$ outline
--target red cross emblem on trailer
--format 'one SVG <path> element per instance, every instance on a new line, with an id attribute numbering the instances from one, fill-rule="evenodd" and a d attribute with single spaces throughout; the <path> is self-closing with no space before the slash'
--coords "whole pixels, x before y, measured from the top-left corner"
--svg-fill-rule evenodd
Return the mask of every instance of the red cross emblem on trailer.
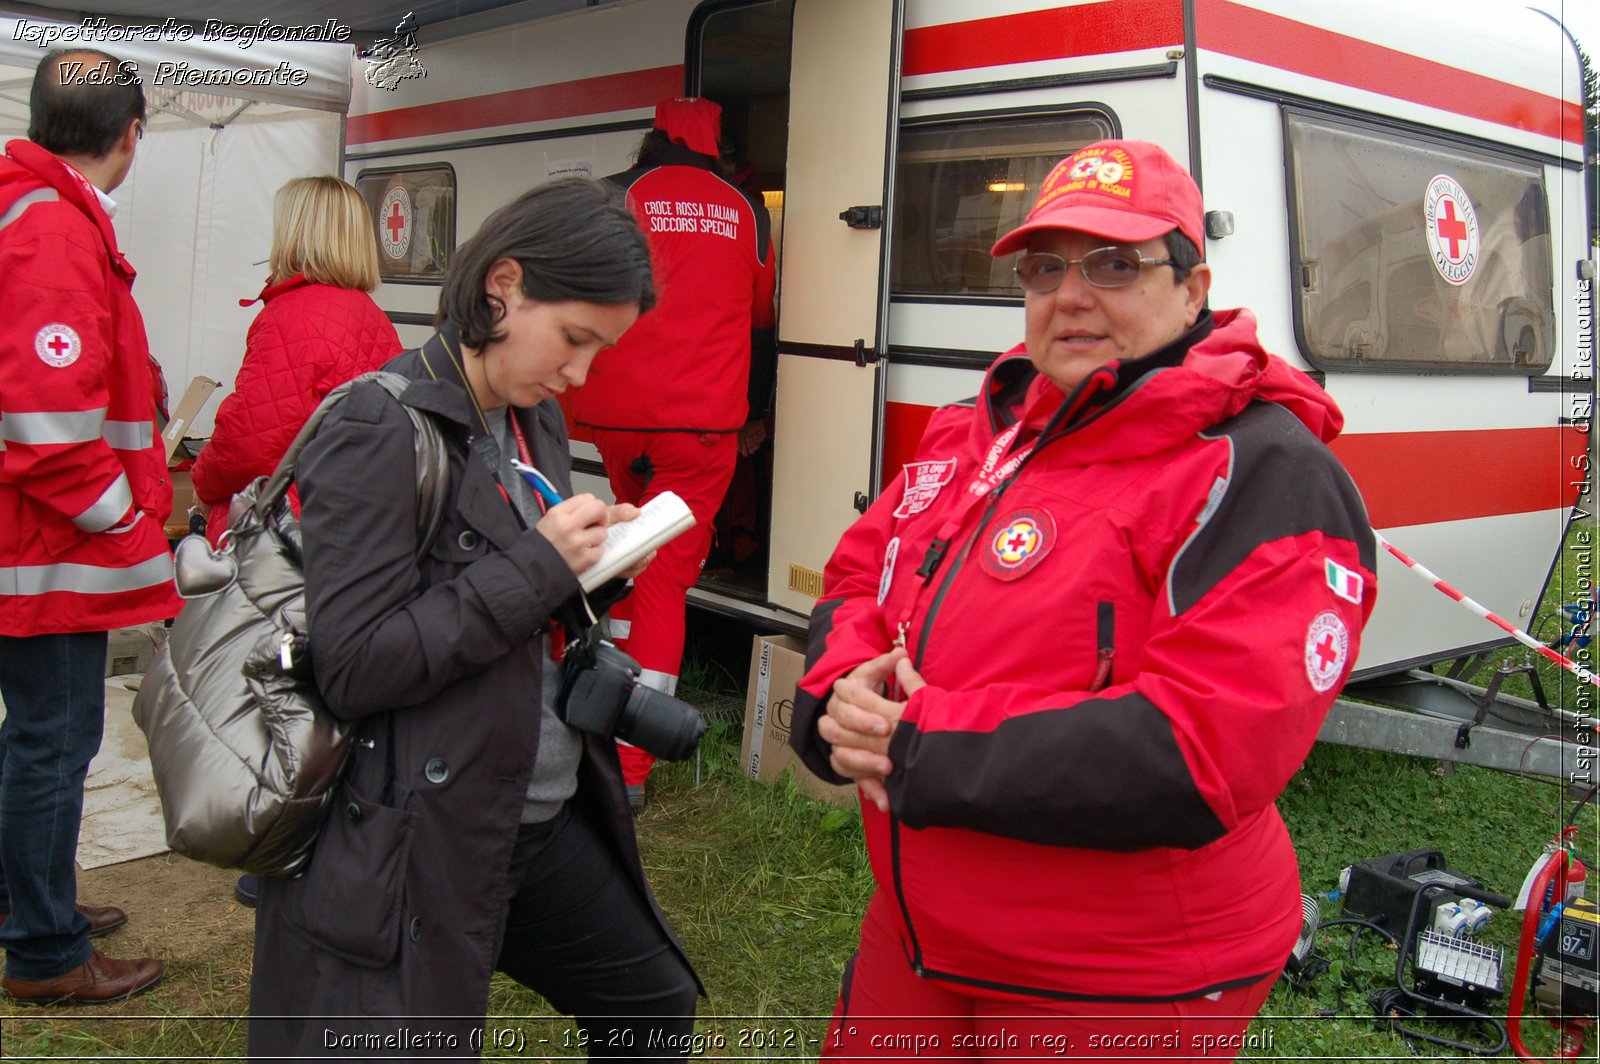
<path id="1" fill-rule="evenodd" d="M 1431 258 L 1437 271 L 1451 285 L 1461 285 L 1471 278 L 1476 268 L 1480 254 L 1480 228 L 1475 209 L 1464 187 L 1452 177 L 1442 174 L 1431 178 L 1423 200 L 1425 233 Z"/>
<path id="2" fill-rule="evenodd" d="M 36 334 L 34 344 L 36 354 L 48 365 L 59 368 L 70 366 L 78 359 L 82 351 L 81 339 L 74 329 L 64 323 L 50 323 L 40 328 Z"/>
<path id="3" fill-rule="evenodd" d="M 1331 611 L 1324 611 L 1315 617 L 1308 628 L 1305 646 L 1305 667 L 1308 679 L 1317 692 L 1326 692 L 1336 683 L 1343 670 L 1349 652 L 1349 635 L 1346 626 L 1337 614 Z"/>
<path id="4" fill-rule="evenodd" d="M 991 575 L 1006 581 L 1018 579 L 1037 566 L 1055 545 L 1056 527 L 1053 517 L 1047 511 L 1037 508 L 1025 508 L 1009 514 L 992 527 L 987 550 L 982 553 L 982 564 Z"/>
<path id="5" fill-rule="evenodd" d="M 395 186 L 389 190 L 383 201 L 378 222 L 378 233 L 381 247 L 389 258 L 397 260 L 404 258 L 408 251 L 411 242 L 413 210 L 409 195 L 404 186 Z"/>

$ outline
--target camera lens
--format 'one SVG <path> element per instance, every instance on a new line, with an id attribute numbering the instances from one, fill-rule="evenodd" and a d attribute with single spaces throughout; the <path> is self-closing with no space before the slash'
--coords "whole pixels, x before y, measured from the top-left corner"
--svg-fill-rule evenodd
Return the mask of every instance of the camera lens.
<path id="1" fill-rule="evenodd" d="M 705 722 L 695 707 L 673 697 L 636 683 L 617 721 L 615 735 L 667 761 L 685 760 L 693 754 L 705 729 Z"/>

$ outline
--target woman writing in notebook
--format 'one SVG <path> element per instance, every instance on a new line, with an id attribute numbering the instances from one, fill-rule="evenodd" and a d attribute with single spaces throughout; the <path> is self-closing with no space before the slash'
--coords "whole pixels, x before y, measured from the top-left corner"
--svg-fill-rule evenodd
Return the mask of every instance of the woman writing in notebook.
<path id="1" fill-rule="evenodd" d="M 316 677 L 331 710 L 355 728 L 354 754 L 305 875 L 263 882 L 258 918 L 250 1038 L 251 1059 L 334 1054 L 354 1057 L 476 1054 L 492 972 L 501 970 L 575 1017 L 591 1055 L 680 1055 L 692 1032 L 699 982 L 645 883 L 613 744 L 569 727 L 557 713 L 564 617 L 579 603 L 579 576 L 596 563 L 609 525 L 638 512 L 571 492 L 565 429 L 553 396 L 582 384 L 595 353 L 613 344 L 654 301 L 647 243 L 624 205 L 596 183 L 572 179 L 540 186 L 490 217 L 456 256 L 443 288 L 436 336 L 387 367 L 413 380 L 398 402 L 377 386 L 357 386 L 305 450 L 300 467 L 308 619 Z M 444 521 L 419 563 L 413 430 L 401 402 L 437 419 L 451 452 Z"/>

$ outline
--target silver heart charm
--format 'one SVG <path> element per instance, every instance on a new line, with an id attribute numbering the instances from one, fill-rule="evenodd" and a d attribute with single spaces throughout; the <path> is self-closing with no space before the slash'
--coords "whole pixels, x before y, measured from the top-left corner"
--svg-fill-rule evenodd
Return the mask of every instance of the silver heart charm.
<path id="1" fill-rule="evenodd" d="M 180 541 L 174 551 L 175 585 L 180 596 L 187 599 L 213 594 L 229 586 L 237 578 L 237 562 L 231 550 L 214 551 L 204 536 L 191 534 Z"/>

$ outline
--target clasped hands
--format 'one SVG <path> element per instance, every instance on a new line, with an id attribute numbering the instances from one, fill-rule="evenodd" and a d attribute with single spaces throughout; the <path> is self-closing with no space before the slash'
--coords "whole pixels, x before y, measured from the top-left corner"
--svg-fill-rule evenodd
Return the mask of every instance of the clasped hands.
<path id="1" fill-rule="evenodd" d="M 912 665 L 904 647 L 895 647 L 891 651 L 865 662 L 835 682 L 823 717 L 818 720 L 818 735 L 833 746 L 830 763 L 835 771 L 857 783 L 864 797 L 885 813 L 890 810 L 885 781 L 895 768 L 888 754 L 889 740 L 906 707 L 906 700 L 926 683 Z"/>

